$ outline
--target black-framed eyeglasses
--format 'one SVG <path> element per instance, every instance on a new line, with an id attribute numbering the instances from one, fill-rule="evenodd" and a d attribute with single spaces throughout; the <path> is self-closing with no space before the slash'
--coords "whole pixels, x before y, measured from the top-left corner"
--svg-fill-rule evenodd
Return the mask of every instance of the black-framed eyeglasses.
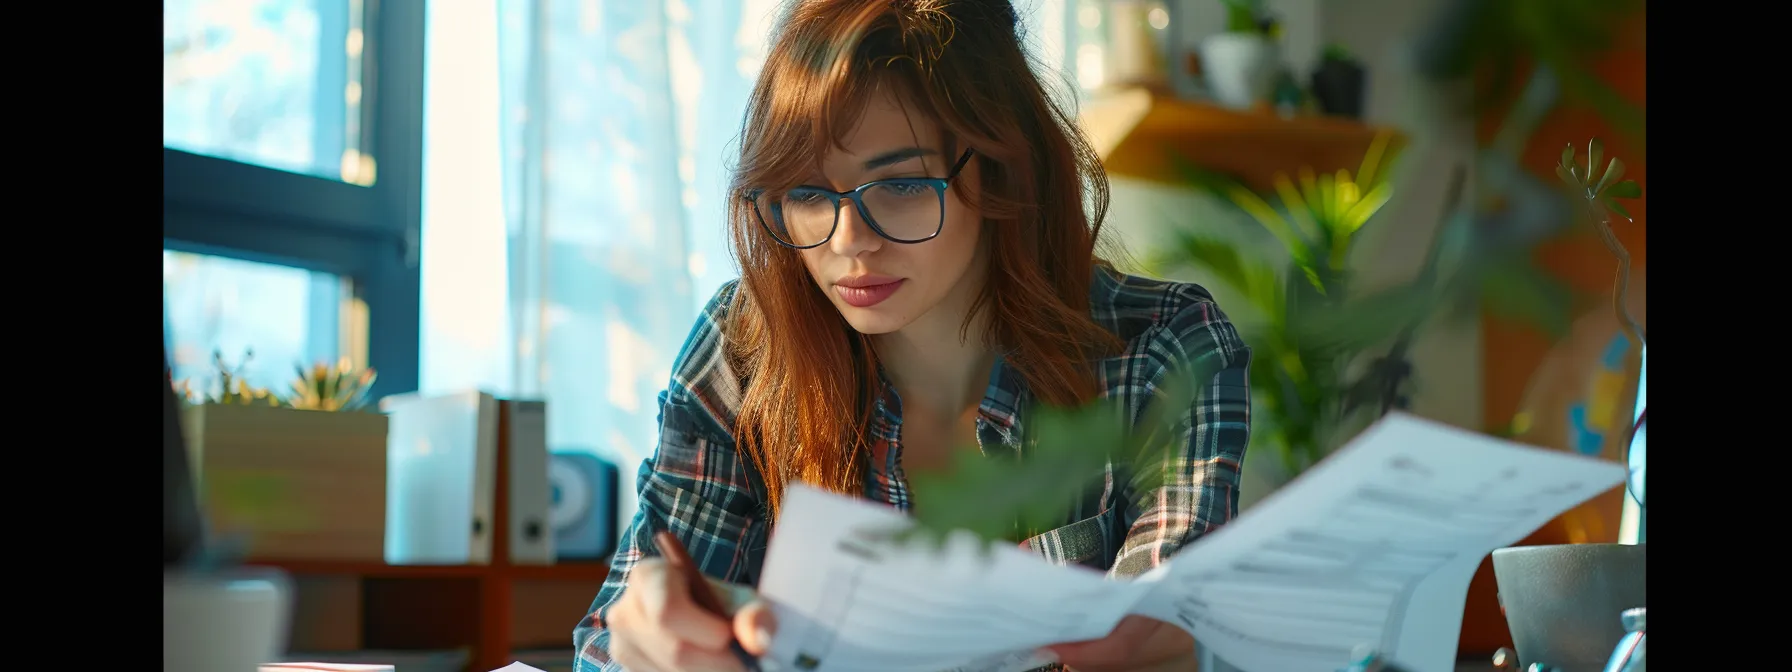
<path id="1" fill-rule="evenodd" d="M 797 249 L 808 249 L 827 243 L 837 228 L 842 201 L 850 199 L 859 215 L 876 234 L 893 242 L 907 244 L 924 242 L 938 236 L 943 228 L 946 189 L 972 157 L 972 150 L 966 149 L 944 178 L 918 177 L 893 178 L 872 181 L 844 193 L 820 187 L 801 186 L 783 190 L 753 189 L 742 195 L 753 204 L 756 217 L 767 232 L 780 244 Z"/>

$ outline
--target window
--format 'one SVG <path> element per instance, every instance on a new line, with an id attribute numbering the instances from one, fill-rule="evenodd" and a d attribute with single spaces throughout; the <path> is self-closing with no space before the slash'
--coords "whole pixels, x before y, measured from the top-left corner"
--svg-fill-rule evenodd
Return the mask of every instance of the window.
<path id="1" fill-rule="evenodd" d="M 164 145 L 195 153 L 365 185 L 375 178 L 372 157 L 362 151 L 361 114 L 365 36 L 360 2 L 285 0 L 181 0 L 164 4 Z"/>
<path id="2" fill-rule="evenodd" d="M 350 281 L 330 274 L 290 267 L 198 254 L 163 251 L 164 307 L 172 342 L 170 355 L 173 377 L 202 389 L 217 375 L 214 357 L 222 357 L 225 365 L 240 371 L 248 385 L 283 392 L 296 375 L 295 366 L 346 359 L 357 364 L 365 364 L 364 326 L 357 317 L 359 302 L 353 299 Z"/>
<path id="3" fill-rule="evenodd" d="M 164 4 L 164 286 L 168 334 L 176 377 L 211 370 L 214 349 L 234 366 L 250 348 L 256 353 L 249 373 L 257 384 L 285 385 L 295 363 L 348 357 L 379 371 L 374 396 L 416 390 L 418 362 L 418 266 L 422 101 L 423 3 L 364 0 L 167 0 Z"/>

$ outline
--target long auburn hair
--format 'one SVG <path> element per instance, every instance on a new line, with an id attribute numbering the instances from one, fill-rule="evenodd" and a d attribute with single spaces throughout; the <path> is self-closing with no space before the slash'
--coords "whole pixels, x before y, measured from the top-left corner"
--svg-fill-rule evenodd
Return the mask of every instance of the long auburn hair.
<path id="1" fill-rule="evenodd" d="M 854 127 L 869 98 L 883 86 L 905 97 L 906 108 L 937 120 L 949 155 L 974 149 L 980 177 L 974 194 L 959 180 L 955 194 L 978 208 L 984 221 L 981 244 L 988 250 L 988 276 L 960 332 L 967 335 L 977 311 L 990 311 L 983 337 L 1024 380 L 1037 401 L 1056 406 L 1083 404 L 1097 395 L 1093 359 L 1118 349 L 1119 341 L 1089 316 L 1089 290 L 1100 226 L 1108 205 L 1108 179 L 1070 114 L 1055 103 L 1034 73 L 1019 41 L 1016 15 L 1008 0 L 799 0 L 786 9 L 748 104 L 728 209 L 733 249 L 743 277 L 726 319 L 732 364 L 748 383 L 736 422 L 737 446 L 761 474 L 772 516 L 781 509 L 784 486 L 793 480 L 845 494 L 860 495 L 869 451 L 866 431 L 876 394 L 876 355 L 867 336 L 854 331 L 811 279 L 797 251 L 781 246 L 761 228 L 745 190 L 797 186 Z"/>

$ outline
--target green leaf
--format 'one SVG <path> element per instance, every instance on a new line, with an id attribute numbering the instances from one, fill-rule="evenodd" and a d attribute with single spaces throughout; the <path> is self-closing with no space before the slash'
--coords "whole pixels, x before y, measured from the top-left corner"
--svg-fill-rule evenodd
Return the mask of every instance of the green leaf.
<path id="1" fill-rule="evenodd" d="M 1232 204 L 1273 235 L 1296 260 L 1306 261 L 1312 259 L 1312 251 L 1303 237 L 1290 226 L 1280 213 L 1259 195 L 1231 176 L 1201 167 L 1179 155 L 1173 155 L 1171 161 L 1186 184 L 1206 192 L 1218 199 Z"/>
<path id="2" fill-rule="evenodd" d="M 1184 230 L 1178 233 L 1170 254 L 1160 258 L 1159 263 L 1198 268 L 1206 271 L 1238 293 L 1255 308 L 1267 316 L 1281 312 L 1281 298 L 1275 272 L 1267 263 L 1247 257 L 1238 244 Z"/>
<path id="3" fill-rule="evenodd" d="M 1600 161 L 1603 157 L 1603 147 L 1601 142 L 1596 137 L 1589 140 L 1589 153 L 1586 168 L 1587 179 L 1591 180 L 1597 169 Z"/>
<path id="4" fill-rule="evenodd" d="M 1028 435 L 1032 440 L 1017 460 L 1004 456 L 986 456 L 973 447 L 962 447 L 945 470 L 915 472 L 910 479 L 917 500 L 913 526 L 883 532 L 898 541 L 919 541 L 938 546 L 952 530 L 967 530 L 986 542 L 1015 541 L 1061 523 L 1078 496 L 1103 477 L 1105 465 L 1110 462 L 1130 469 L 1137 487 L 1153 487 L 1175 463 L 1181 424 L 1214 371 L 1212 361 L 1199 361 L 1164 376 L 1155 397 L 1135 426 L 1126 410 L 1116 400 L 1100 400 L 1078 408 L 1037 407 L 1029 417 Z"/>
<path id="5" fill-rule="evenodd" d="M 1561 157 L 1558 166 L 1558 172 L 1565 171 L 1573 165 L 1575 153 L 1571 143 L 1566 145 L 1562 151 Z"/>
<path id="6" fill-rule="evenodd" d="M 1381 165 L 1387 154 L 1394 135 L 1390 132 L 1380 132 L 1373 139 L 1369 148 L 1365 154 L 1356 177 L 1356 182 L 1361 185 L 1378 185 L 1386 182 L 1380 172 Z"/>
<path id="7" fill-rule="evenodd" d="M 1622 177 L 1625 171 L 1625 165 L 1617 156 L 1612 158 L 1606 170 L 1592 190 L 1593 194 L 1603 194 L 1607 188 Z"/>
<path id="8" fill-rule="evenodd" d="M 1603 200 L 1604 205 L 1616 214 L 1622 217 L 1627 221 L 1634 221 L 1632 215 L 1614 198 L 1607 198 Z"/>
<path id="9" fill-rule="evenodd" d="M 1099 438 L 1088 436 L 1088 429 L 1110 422 L 1111 415 L 1101 412 L 1112 404 L 1102 404 L 1097 407 L 1055 415 L 1041 409 L 1032 419 L 1042 431 L 1066 432 L 1053 441 L 1043 441 L 1022 461 L 984 455 L 974 447 L 961 447 L 946 471 L 916 471 L 909 476 L 917 503 L 915 519 L 920 528 L 942 535 L 953 530 L 967 530 L 986 540 L 1007 539 L 1017 541 L 1017 526 L 1033 523 L 1065 509 L 1081 489 L 1100 475 L 1104 454 Z M 1082 451 L 1068 451 L 1061 448 L 1069 441 L 1087 441 Z"/>
<path id="10" fill-rule="evenodd" d="M 1358 230 L 1382 208 L 1391 198 L 1393 194 L 1391 186 L 1385 182 L 1375 186 L 1362 196 L 1341 218 L 1340 229 L 1346 234 L 1353 234 Z"/>
<path id="11" fill-rule="evenodd" d="M 1611 198 L 1636 199 L 1642 197 L 1642 191 L 1639 184 L 1634 180 L 1625 180 L 1611 186 L 1609 190 L 1603 193 L 1604 197 Z"/>
<path id="12" fill-rule="evenodd" d="M 1585 188 L 1572 173 L 1569 167 L 1565 164 L 1559 164 L 1556 168 L 1556 173 L 1559 179 L 1565 184 L 1578 190 Z"/>
<path id="13" fill-rule="evenodd" d="M 1284 206 L 1299 229 L 1302 236 L 1309 241 L 1324 241 L 1325 237 L 1321 222 L 1315 220 L 1313 213 L 1318 203 L 1309 204 L 1287 176 L 1283 174 L 1277 174 L 1274 179 L 1274 187 Z"/>
<path id="14" fill-rule="evenodd" d="M 1317 268 L 1310 264 L 1303 264 L 1298 267 L 1304 277 L 1308 282 L 1308 286 L 1312 287 L 1319 296 L 1326 296 L 1328 290 Z"/>
<path id="15" fill-rule="evenodd" d="M 1570 324 L 1573 293 L 1568 285 L 1543 270 L 1527 257 L 1519 256 L 1508 259 L 1488 263 L 1480 278 L 1480 292 L 1483 308 L 1493 314 L 1506 319 L 1535 325 L 1552 337 L 1559 337 L 1567 332 Z"/>
<path id="16" fill-rule="evenodd" d="M 1318 186 L 1317 196 L 1314 200 L 1314 208 L 1321 222 L 1322 230 L 1326 233 L 1328 238 L 1335 240 L 1338 233 L 1336 228 L 1339 199 L 1339 192 L 1336 175 L 1329 173 L 1318 176 L 1317 182 Z"/>
<path id="17" fill-rule="evenodd" d="M 1301 263 L 1310 263 L 1313 258 L 1312 250 L 1306 241 L 1263 199 L 1255 193 L 1246 188 L 1239 186 L 1230 190 L 1229 195 L 1233 203 L 1242 209 L 1281 242 L 1292 258 Z"/>
<path id="18" fill-rule="evenodd" d="M 1304 308 L 1299 313 L 1290 317 L 1290 334 L 1302 350 L 1334 352 L 1354 352 L 1385 343 L 1406 328 L 1422 320 L 1432 308 L 1436 295 L 1434 288 L 1418 283 L 1407 283 L 1342 303 Z"/>

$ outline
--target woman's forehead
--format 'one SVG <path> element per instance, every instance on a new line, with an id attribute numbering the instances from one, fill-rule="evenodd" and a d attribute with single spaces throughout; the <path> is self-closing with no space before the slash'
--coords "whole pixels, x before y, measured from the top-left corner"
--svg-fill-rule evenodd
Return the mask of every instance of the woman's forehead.
<path id="1" fill-rule="evenodd" d="M 920 148 L 938 154 L 940 140 L 937 122 L 910 103 L 905 95 L 888 87 L 880 87 L 864 103 L 851 128 L 833 143 L 826 144 L 827 154 L 820 161 L 825 167 L 846 163 L 861 164 L 881 158 L 885 164 L 893 154 Z M 910 152 L 905 159 L 919 154 Z"/>

